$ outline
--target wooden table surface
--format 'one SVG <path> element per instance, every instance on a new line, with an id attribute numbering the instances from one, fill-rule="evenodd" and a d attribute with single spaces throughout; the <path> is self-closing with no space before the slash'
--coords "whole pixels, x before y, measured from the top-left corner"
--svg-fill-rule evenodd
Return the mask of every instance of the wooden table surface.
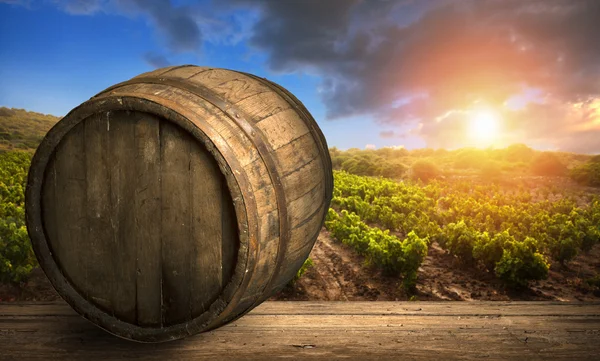
<path id="1" fill-rule="evenodd" d="M 78 360 L 141 359 L 146 360 L 241 359 L 246 360 L 269 359 L 308 359 L 327 360 L 339 358 L 362 360 L 426 360 L 474 359 L 493 360 L 600 360 L 600 303 L 502 302 L 266 302 L 239 320 L 216 330 L 177 341 L 158 344 L 141 344 L 121 339 L 107 333 L 80 317 L 66 303 L 0 303 L 0 360 Z"/>

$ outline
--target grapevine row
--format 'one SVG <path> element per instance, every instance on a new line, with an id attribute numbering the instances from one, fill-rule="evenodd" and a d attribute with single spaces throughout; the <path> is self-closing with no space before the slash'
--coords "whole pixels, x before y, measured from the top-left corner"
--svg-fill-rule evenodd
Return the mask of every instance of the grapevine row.
<path id="1" fill-rule="evenodd" d="M 379 267 L 387 273 L 402 276 L 403 284 L 406 289 L 411 289 L 415 287 L 417 278 L 417 271 L 428 253 L 428 239 L 419 237 L 413 232 L 409 233 L 406 239 L 401 240 L 390 234 L 388 230 L 383 231 L 376 227 L 370 227 L 360 220 L 359 216 L 346 210 L 342 210 L 340 215 L 330 207 L 325 225 L 335 238 L 355 249 L 358 254 L 365 256 L 369 264 Z"/>
<path id="2" fill-rule="evenodd" d="M 587 251 L 600 241 L 600 200 L 592 198 L 590 206 L 579 207 L 573 199 L 565 198 L 554 202 L 546 200 L 535 202 L 531 193 L 523 190 L 507 194 L 501 192 L 496 185 L 468 187 L 463 182 L 455 185 L 434 183 L 425 186 L 395 182 L 380 178 L 363 177 L 335 171 L 335 186 L 333 206 L 353 212 L 368 223 L 376 223 L 385 229 L 406 234 L 413 232 L 418 237 L 436 241 L 446 250 L 464 262 L 473 264 L 480 263 L 509 284 L 520 286 L 526 285 L 528 281 L 547 278 L 549 265 L 548 256 L 564 264 L 572 259 L 581 251 Z"/>

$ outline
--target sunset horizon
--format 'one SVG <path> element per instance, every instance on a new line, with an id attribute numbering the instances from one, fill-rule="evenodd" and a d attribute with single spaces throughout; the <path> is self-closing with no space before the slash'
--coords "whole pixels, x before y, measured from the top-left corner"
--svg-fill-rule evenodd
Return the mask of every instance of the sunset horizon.
<path id="1" fill-rule="evenodd" d="M 525 144 L 533 149 L 591 154 L 600 153 L 600 53 L 591 34 L 600 33 L 600 3 L 592 1 L 496 1 L 447 0 L 423 2 L 407 1 L 327 1 L 280 2 L 235 0 L 224 2 L 207 1 L 65 0 L 0 0 L 0 39 L 2 43 L 0 105 L 61 116 L 104 88 L 155 68 L 188 63 L 250 72 L 274 81 L 291 90 L 305 104 L 323 130 L 330 146 L 338 149 L 400 147 L 411 149 L 505 148 L 511 144 Z"/>

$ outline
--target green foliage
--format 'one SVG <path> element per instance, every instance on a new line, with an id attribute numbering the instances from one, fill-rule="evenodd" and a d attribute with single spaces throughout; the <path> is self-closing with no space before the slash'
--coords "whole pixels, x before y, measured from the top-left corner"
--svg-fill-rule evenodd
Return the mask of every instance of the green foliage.
<path id="1" fill-rule="evenodd" d="M 336 148 L 331 148 L 330 153 L 333 168 L 346 171 L 350 173 L 358 175 L 377 176 L 381 176 L 391 178 L 398 178 L 405 174 L 407 168 L 400 160 L 391 158 L 383 157 L 379 154 L 384 154 L 388 155 L 395 152 L 390 149 L 389 152 L 385 152 L 371 150 L 354 152 L 341 152 Z"/>
<path id="2" fill-rule="evenodd" d="M 355 214 L 343 209 L 339 215 L 334 209 L 329 209 L 325 225 L 335 238 L 353 248 L 360 254 L 366 257 L 368 263 L 381 268 L 385 273 L 402 276 L 404 288 L 410 290 L 415 288 L 417 277 L 417 271 L 427 254 L 428 246 L 428 239 L 419 238 L 414 232 L 409 233 L 403 241 L 390 234 L 388 230 L 383 231 L 376 227 L 369 227 Z"/>
<path id="3" fill-rule="evenodd" d="M 587 162 L 572 169 L 570 173 L 571 178 L 577 182 L 584 185 L 589 186 L 596 187 L 600 187 L 600 156 L 596 156 Z"/>
<path id="4" fill-rule="evenodd" d="M 307 258 L 304 262 L 301 267 L 297 272 L 293 279 L 290 282 L 290 284 L 293 284 L 299 280 L 309 268 L 313 267 L 314 264 L 311 258 Z"/>
<path id="5" fill-rule="evenodd" d="M 495 269 L 496 275 L 510 286 L 517 287 L 525 287 L 530 280 L 541 280 L 547 278 L 549 269 L 549 264 L 543 255 L 537 252 L 534 239 L 527 237 L 523 242 L 511 241 L 507 242 L 502 256 Z"/>
<path id="6" fill-rule="evenodd" d="M 26 183 L 27 172 L 31 159 L 29 153 L 15 152 L 0 153 L 0 282 L 13 282 L 17 283 L 25 280 L 37 262 L 33 253 L 25 225 L 24 204 L 24 191 Z"/>
<path id="7" fill-rule="evenodd" d="M 478 234 L 471 228 L 467 226 L 465 222 L 461 220 L 457 223 L 450 223 L 445 227 L 443 236 L 440 239 L 440 245 L 465 263 L 471 263 L 474 261 L 473 254 L 473 248 L 478 236 Z"/>
<path id="8" fill-rule="evenodd" d="M 600 242 L 600 199 L 595 199 L 587 206 L 580 207 L 575 200 L 567 196 L 555 201 L 547 200 L 549 194 L 557 193 L 556 189 L 527 190 L 520 188 L 505 192 L 500 190 L 499 184 L 475 185 L 468 181 L 460 182 L 445 182 L 433 181 L 425 185 L 408 182 L 396 182 L 383 178 L 363 177 L 337 171 L 334 174 L 334 196 L 332 202 L 334 208 L 349 212 L 348 218 L 355 217 L 354 230 L 347 227 L 338 231 L 336 238 L 353 245 L 359 252 L 365 255 L 370 252 L 371 261 L 387 269 L 400 269 L 398 265 L 406 262 L 405 258 L 397 257 L 406 253 L 398 242 L 387 242 L 388 231 L 420 239 L 427 243 L 435 241 L 443 248 L 466 264 L 481 264 L 510 285 L 521 285 L 544 276 L 548 256 L 561 263 L 569 262 L 581 251 L 587 251 Z M 373 231 L 372 238 L 378 240 L 369 248 L 357 235 L 368 231 Z M 369 227 L 360 220 L 383 228 L 383 232 L 361 227 Z M 405 272 L 404 279 L 410 280 L 409 272 Z M 542 198 L 537 201 L 533 200 L 536 193 Z M 332 210 L 329 217 L 337 216 L 336 212 Z"/>
<path id="9" fill-rule="evenodd" d="M 505 230 L 490 237 L 487 232 L 480 233 L 478 235 L 473 248 L 473 257 L 482 263 L 488 270 L 492 271 L 495 269 L 496 265 L 502 258 L 506 244 L 510 242 L 516 242 L 515 238 L 509 234 L 509 232 Z"/>
<path id="10" fill-rule="evenodd" d="M 441 173 L 440 169 L 432 162 L 427 160 L 417 160 L 412 166 L 412 174 L 413 178 L 422 180 L 423 181 L 429 181 L 439 177 Z"/>

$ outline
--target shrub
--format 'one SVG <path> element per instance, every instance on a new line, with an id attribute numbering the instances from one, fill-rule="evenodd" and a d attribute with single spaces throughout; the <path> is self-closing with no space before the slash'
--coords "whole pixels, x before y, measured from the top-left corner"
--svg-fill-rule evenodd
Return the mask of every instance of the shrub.
<path id="1" fill-rule="evenodd" d="M 441 175 L 441 171 L 435 164 L 430 161 L 424 160 L 418 160 L 411 167 L 412 171 L 412 175 L 415 179 L 419 179 L 423 181 L 428 181 L 437 178 Z"/>
<path id="2" fill-rule="evenodd" d="M 494 235 L 493 237 L 490 237 L 487 232 L 479 234 L 473 248 L 473 258 L 483 263 L 486 268 L 491 271 L 495 270 L 496 265 L 502 258 L 505 246 L 508 242 L 514 242 L 515 238 L 510 235 L 508 231 L 504 231 Z"/>
<path id="3" fill-rule="evenodd" d="M 524 241 L 520 242 L 516 241 L 509 241 L 505 246 L 502 257 L 495 267 L 496 276 L 505 282 L 509 286 L 518 288 L 527 286 L 530 281 L 546 279 L 548 277 L 549 265 L 548 261 L 542 254 L 538 253 L 536 245 L 537 241 L 533 238 L 527 237 Z"/>
<path id="4" fill-rule="evenodd" d="M 22 152 L 8 152 L 0 154 L 0 282 L 12 282 L 16 283 L 24 281 L 37 264 L 25 226 L 24 203 L 24 191 L 27 172 L 30 162 L 30 155 Z"/>
<path id="5" fill-rule="evenodd" d="M 9 282 L 18 283 L 24 281 L 28 277 L 36 263 L 27 232 L 26 227 L 13 219 L 0 219 L 0 282 Z"/>
<path id="6" fill-rule="evenodd" d="M 535 153 L 535 151 L 529 147 L 523 144 L 514 144 L 507 147 L 504 151 L 506 160 L 510 162 L 527 162 L 531 160 Z"/>
<path id="7" fill-rule="evenodd" d="M 469 263 L 473 263 L 473 249 L 477 236 L 477 232 L 466 225 L 462 220 L 457 223 L 449 223 L 444 229 L 444 234 L 440 236 L 439 240 L 441 246 L 447 250 L 450 254 L 454 255 L 464 262 Z"/>
<path id="8" fill-rule="evenodd" d="M 565 174 L 566 170 L 565 166 L 554 153 L 544 152 L 534 158 L 531 165 L 531 169 L 533 174 L 541 176 L 560 176 Z"/>
<path id="9" fill-rule="evenodd" d="M 570 177 L 577 182 L 583 185 L 595 187 L 600 187 L 600 156 L 595 156 L 590 160 L 586 163 L 572 169 L 570 173 Z"/>
<path id="10" fill-rule="evenodd" d="M 427 255 L 428 249 L 427 245 L 429 241 L 427 237 L 423 238 L 418 237 L 415 232 L 410 232 L 402 243 L 402 249 L 404 256 L 404 261 L 401 272 L 404 274 L 403 283 L 403 287 L 408 290 L 412 290 L 416 287 L 417 273 L 420 266 Z"/>

